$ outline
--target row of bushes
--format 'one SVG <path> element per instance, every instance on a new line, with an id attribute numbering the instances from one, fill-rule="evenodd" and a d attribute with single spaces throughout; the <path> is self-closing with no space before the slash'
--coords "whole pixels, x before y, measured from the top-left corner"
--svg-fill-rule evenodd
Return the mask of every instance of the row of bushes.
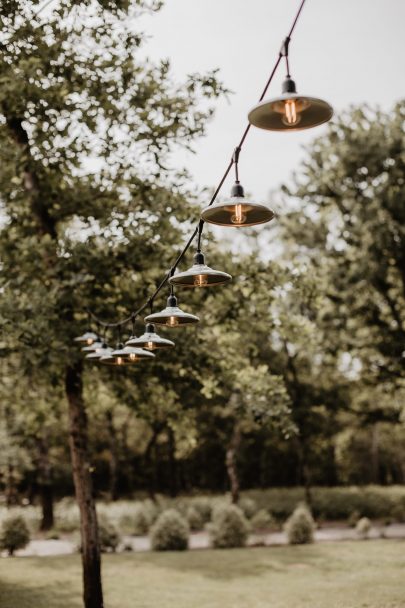
<path id="1" fill-rule="evenodd" d="M 312 511 L 317 521 L 338 520 L 346 520 L 349 525 L 354 525 L 362 516 L 374 519 L 384 519 L 386 523 L 393 522 L 405 522 L 405 487 L 399 486 L 384 487 L 370 486 L 369 487 L 317 488 L 312 489 Z M 98 503 L 97 509 L 100 517 L 112 522 L 122 534 L 137 535 L 147 535 L 160 514 L 168 509 L 175 509 L 185 518 L 192 531 L 203 530 L 208 522 L 212 522 L 213 512 L 220 507 L 229 504 L 229 498 L 225 496 L 211 496 L 183 497 L 176 499 L 158 496 L 155 501 L 149 499 L 141 501 L 118 501 L 114 503 Z M 244 515 L 250 522 L 252 530 L 271 529 L 279 529 L 281 525 L 292 513 L 296 505 L 304 500 L 304 491 L 298 488 L 245 491 L 239 505 Z M 78 508 L 73 499 L 67 498 L 58 503 L 55 510 L 56 520 L 54 535 L 79 531 L 80 525 Z M 23 515 L 32 534 L 38 531 L 40 520 L 40 511 L 37 507 L 30 506 L 13 509 L 13 513 Z M 0 507 L 0 523 L 8 514 L 7 509 Z"/>
<path id="2" fill-rule="evenodd" d="M 232 548 L 245 546 L 251 527 L 250 523 L 241 509 L 234 505 L 223 505 L 215 509 L 211 522 L 206 525 L 213 548 Z M 176 509 L 168 509 L 159 515 L 150 532 L 152 548 L 157 551 L 180 551 L 188 548 L 190 528 L 186 519 Z M 297 506 L 292 514 L 285 523 L 284 527 L 289 544 L 301 544 L 312 543 L 314 539 L 315 523 L 309 510 L 305 504 Z M 29 529 L 23 517 L 18 515 L 10 517 L 3 521 L 0 538 L 0 549 L 7 551 L 9 555 L 13 555 L 16 550 L 24 548 L 30 539 Z M 115 526 L 103 516 L 99 522 L 99 532 L 101 551 L 115 551 L 120 543 L 121 539 Z M 360 538 L 367 538 L 371 528 L 371 521 L 363 516 L 357 523 L 356 528 Z"/>

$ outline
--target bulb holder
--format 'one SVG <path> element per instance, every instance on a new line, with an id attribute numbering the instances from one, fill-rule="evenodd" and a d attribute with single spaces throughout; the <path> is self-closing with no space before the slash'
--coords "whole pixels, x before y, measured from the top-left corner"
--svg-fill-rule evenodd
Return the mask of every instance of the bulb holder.
<path id="1" fill-rule="evenodd" d="M 174 274 L 169 280 L 169 284 L 182 287 L 209 287 L 226 283 L 232 279 L 231 275 L 225 272 L 212 269 L 205 262 L 204 254 L 200 251 L 195 254 L 193 266 L 186 271 Z"/>
<path id="2" fill-rule="evenodd" d="M 231 198 L 227 201 L 214 204 L 205 208 L 201 214 L 201 219 L 205 222 L 225 227 L 248 227 L 268 222 L 274 218 L 274 211 L 265 205 L 253 202 L 245 198 L 243 188 L 237 180 L 231 190 Z"/>
<path id="3" fill-rule="evenodd" d="M 296 94 L 296 85 L 294 80 L 292 80 L 290 76 L 287 76 L 285 80 L 283 81 L 282 86 L 282 92 L 283 94 L 290 93 Z"/>

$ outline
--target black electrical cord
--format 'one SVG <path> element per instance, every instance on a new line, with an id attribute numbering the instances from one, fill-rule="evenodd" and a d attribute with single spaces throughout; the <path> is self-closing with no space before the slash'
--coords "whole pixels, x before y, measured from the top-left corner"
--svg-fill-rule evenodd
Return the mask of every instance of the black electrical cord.
<path id="1" fill-rule="evenodd" d="M 120 327 L 127 324 L 143 312 L 148 306 L 152 306 L 155 299 L 168 280 L 174 273 L 177 266 L 188 250 L 197 235 L 198 235 L 198 249 L 200 249 L 201 243 L 201 237 L 204 221 L 200 219 L 197 226 L 190 237 L 186 244 L 178 255 L 170 269 L 166 274 L 153 293 L 141 307 L 131 313 L 131 315 L 119 321 L 112 323 L 107 323 L 102 321 L 92 312 L 88 311 L 94 321 L 104 327 L 111 328 Z M 306 0 L 302 0 L 291 27 L 288 35 L 284 40 L 276 61 L 260 97 L 258 101 L 262 101 L 276 72 L 283 57 L 288 61 L 288 48 L 291 37 L 296 25 Z M 250 122 L 243 133 L 239 143 L 234 150 L 232 157 L 221 179 L 208 204 L 209 207 L 214 203 L 233 165 L 235 164 L 237 179 L 238 177 L 238 161 L 240 152 L 251 127 Z"/>

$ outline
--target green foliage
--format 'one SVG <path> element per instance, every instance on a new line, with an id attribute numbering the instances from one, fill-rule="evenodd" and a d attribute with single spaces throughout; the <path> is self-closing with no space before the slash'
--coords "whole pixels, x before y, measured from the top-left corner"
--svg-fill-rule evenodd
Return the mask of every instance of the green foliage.
<path id="1" fill-rule="evenodd" d="M 102 552 L 115 552 L 121 540 L 118 532 L 116 528 L 107 517 L 103 516 L 98 518 L 99 537 L 100 547 Z"/>
<path id="2" fill-rule="evenodd" d="M 256 531 L 261 530 L 269 529 L 274 523 L 274 521 L 272 517 L 267 510 L 263 509 L 259 509 L 253 516 L 250 521 L 252 529 Z"/>
<path id="3" fill-rule="evenodd" d="M 376 486 L 370 486 L 360 487 L 353 486 L 329 488 L 317 487 L 311 489 L 312 504 L 311 508 L 315 517 L 323 516 L 327 520 L 346 520 L 354 510 L 362 515 L 374 519 L 392 515 L 394 510 L 403 508 L 405 504 L 405 488 L 401 486 L 384 487 Z M 282 520 L 288 517 L 293 511 L 297 503 L 304 501 L 305 493 L 303 488 L 278 488 L 265 490 L 250 491 L 243 494 L 253 497 L 256 501 L 259 508 L 268 508 L 277 520 Z"/>
<path id="4" fill-rule="evenodd" d="M 29 531 L 26 523 L 23 517 L 19 516 L 11 516 L 3 521 L 1 530 L 0 543 L 0 548 L 7 551 L 10 556 L 12 556 L 16 550 L 24 548 L 28 543 L 30 539 Z"/>
<path id="5" fill-rule="evenodd" d="M 361 513 L 357 510 L 355 510 L 351 512 L 347 520 L 347 523 L 349 526 L 354 528 L 357 524 L 361 517 Z"/>
<path id="6" fill-rule="evenodd" d="M 192 505 L 188 507 L 186 514 L 187 520 L 191 530 L 196 531 L 203 530 L 205 523 L 206 523 L 198 510 Z"/>
<path id="7" fill-rule="evenodd" d="M 364 540 L 368 538 L 372 525 L 370 520 L 366 517 L 361 517 L 358 521 L 356 525 L 356 532 L 360 538 Z"/>
<path id="8" fill-rule="evenodd" d="M 147 535 L 151 526 L 153 522 L 153 518 L 154 514 L 151 510 L 145 503 L 141 503 L 136 505 L 132 519 L 132 531 L 135 536 L 140 536 Z"/>
<path id="9" fill-rule="evenodd" d="M 151 530 L 151 540 L 152 548 L 157 551 L 181 551 L 188 549 L 189 528 L 187 522 L 177 510 L 170 509 L 161 513 Z"/>
<path id="10" fill-rule="evenodd" d="M 222 505 L 214 509 L 212 521 L 208 528 L 210 536 L 211 542 L 214 548 L 232 548 L 245 546 L 247 540 L 249 529 L 248 523 L 241 509 L 234 505 Z"/>
<path id="11" fill-rule="evenodd" d="M 254 516 L 258 509 L 256 502 L 251 498 L 247 497 L 242 497 L 239 502 L 238 505 L 239 507 L 243 512 L 246 518 L 250 520 Z"/>
<path id="12" fill-rule="evenodd" d="M 296 507 L 296 508 L 285 524 L 284 528 L 286 533 L 289 544 L 305 544 L 312 543 L 314 539 L 315 524 L 311 514 L 307 506 L 302 504 Z"/>

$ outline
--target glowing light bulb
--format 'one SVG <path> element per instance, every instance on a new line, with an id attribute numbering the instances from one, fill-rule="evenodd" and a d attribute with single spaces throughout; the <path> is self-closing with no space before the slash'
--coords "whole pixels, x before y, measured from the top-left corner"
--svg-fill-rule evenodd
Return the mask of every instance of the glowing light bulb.
<path id="1" fill-rule="evenodd" d="M 129 358 L 132 362 L 133 361 L 137 360 L 137 356 L 136 353 L 130 353 Z"/>
<path id="2" fill-rule="evenodd" d="M 121 365 L 123 364 L 123 360 L 122 357 L 117 357 L 116 359 L 116 363 L 117 365 Z"/>
<path id="3" fill-rule="evenodd" d="M 284 108 L 284 115 L 283 122 L 288 125 L 294 125 L 298 124 L 301 118 L 300 114 L 297 111 L 296 102 L 290 99 L 285 101 Z"/>
<path id="4" fill-rule="evenodd" d="M 208 285 L 208 279 L 207 275 L 196 275 L 194 278 L 194 286 L 196 286 L 200 287 Z"/>
<path id="5" fill-rule="evenodd" d="M 167 324 L 168 325 L 172 327 L 177 326 L 179 323 L 177 317 L 172 316 L 168 318 Z"/>
<path id="6" fill-rule="evenodd" d="M 234 213 L 231 218 L 232 223 L 235 224 L 243 224 L 246 220 L 246 216 L 243 212 L 243 208 L 242 204 L 236 204 L 235 206 Z"/>
<path id="7" fill-rule="evenodd" d="M 155 344 L 153 342 L 149 341 L 148 343 L 147 341 L 146 348 L 149 350 L 154 350 L 155 348 Z"/>
<path id="8" fill-rule="evenodd" d="M 86 342 L 87 342 L 87 346 L 88 344 L 89 346 L 93 344 L 94 340 L 92 338 L 88 338 Z"/>

